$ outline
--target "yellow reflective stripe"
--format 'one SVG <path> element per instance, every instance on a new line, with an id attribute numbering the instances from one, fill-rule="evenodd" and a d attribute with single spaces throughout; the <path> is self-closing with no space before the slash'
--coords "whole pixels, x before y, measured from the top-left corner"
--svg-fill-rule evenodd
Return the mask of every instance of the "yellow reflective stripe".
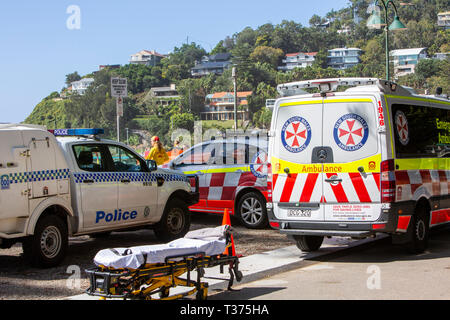
<path id="1" fill-rule="evenodd" d="M 402 99 L 416 101 L 428 102 L 433 103 L 437 103 L 441 104 L 450 105 L 450 102 L 443 101 L 426 98 L 412 97 L 399 96 L 393 95 L 386 95 L 386 97 L 393 99 Z"/>
<path id="2" fill-rule="evenodd" d="M 450 170 L 450 158 L 416 158 L 414 159 L 395 159 L 396 170 Z"/>
<path id="3" fill-rule="evenodd" d="M 358 167 L 363 167 L 365 172 L 380 172 L 381 154 L 377 154 L 370 157 L 355 161 L 347 163 L 339 163 L 311 164 L 302 164 L 291 162 L 273 157 L 272 158 L 272 172 L 275 174 L 280 174 L 285 173 L 284 170 L 285 168 L 289 168 L 289 173 L 295 174 L 298 173 L 316 173 L 325 172 L 341 173 L 358 172 Z"/>
<path id="4" fill-rule="evenodd" d="M 372 99 L 368 98 L 361 98 L 359 99 L 325 99 L 323 102 L 326 103 L 341 103 L 345 102 L 349 103 L 362 102 L 373 102 Z M 300 101 L 285 103 L 280 104 L 280 107 L 293 106 L 298 105 L 319 104 L 323 103 L 322 102 L 322 100 L 311 100 L 307 101 Z"/>
<path id="5" fill-rule="evenodd" d="M 391 148 L 391 154 L 393 158 L 395 156 L 394 149 L 394 143 L 393 139 L 394 133 L 392 129 L 392 126 L 390 116 L 390 110 L 386 95 L 384 97 L 387 110 L 388 119 L 389 127 L 389 132 Z"/>
<path id="6" fill-rule="evenodd" d="M 280 107 L 292 106 L 299 105 L 319 104 L 322 104 L 322 100 L 313 100 L 309 101 L 300 101 L 285 103 L 280 104 Z"/>
<path id="7" fill-rule="evenodd" d="M 359 99 L 326 99 L 325 98 L 324 103 L 336 103 L 347 102 L 351 103 L 358 102 L 373 102 L 372 99 L 366 98 L 361 98 Z"/>
<path id="8" fill-rule="evenodd" d="M 184 174 L 195 174 L 200 172 L 201 173 L 219 173 L 223 172 L 227 173 L 236 172 L 240 170 L 242 172 L 248 172 L 250 171 L 250 167 L 248 166 L 241 166 L 243 167 L 239 167 L 225 168 L 227 167 L 208 169 L 201 170 L 187 171 L 183 171 Z"/>
<path id="9" fill-rule="evenodd" d="M 250 167 L 248 166 L 244 166 L 242 167 L 224 168 L 209 169 L 208 168 L 207 173 L 219 173 L 224 172 L 228 173 L 235 172 L 239 170 L 242 172 L 246 172 L 250 171 Z"/>

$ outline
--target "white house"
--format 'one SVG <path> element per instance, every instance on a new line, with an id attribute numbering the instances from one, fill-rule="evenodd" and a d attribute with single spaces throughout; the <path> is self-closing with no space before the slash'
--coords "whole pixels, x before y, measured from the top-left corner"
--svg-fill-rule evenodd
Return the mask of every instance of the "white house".
<path id="1" fill-rule="evenodd" d="M 427 53 L 426 48 L 411 48 L 407 49 L 402 49 L 394 50 L 390 51 L 390 59 L 392 63 L 393 61 L 394 67 L 394 72 L 396 76 L 402 76 L 413 73 L 415 72 L 415 68 L 419 60 L 427 58 Z"/>
<path id="2" fill-rule="evenodd" d="M 281 61 L 286 65 L 280 66 L 279 65 L 278 70 L 286 71 L 291 70 L 295 68 L 304 68 L 312 65 L 315 60 L 315 56 L 317 55 L 317 52 L 310 52 L 308 53 L 299 52 L 295 53 L 289 53 L 285 55 L 285 59 Z"/>
<path id="3" fill-rule="evenodd" d="M 132 55 L 131 56 L 130 60 L 130 64 L 143 64 L 149 66 L 156 66 L 166 55 L 161 54 L 157 52 L 154 50 L 151 51 L 147 50 L 141 50 L 141 51 Z"/>
<path id="4" fill-rule="evenodd" d="M 332 68 L 340 70 L 350 68 L 360 63 L 360 56 L 363 51 L 358 48 L 333 48 L 335 49 L 328 50 L 327 65 Z"/>
<path id="5" fill-rule="evenodd" d="M 71 83 L 72 88 L 72 92 L 76 92 L 81 95 L 83 95 L 87 89 L 94 81 L 94 79 L 92 78 L 84 78 L 78 81 L 75 81 Z"/>

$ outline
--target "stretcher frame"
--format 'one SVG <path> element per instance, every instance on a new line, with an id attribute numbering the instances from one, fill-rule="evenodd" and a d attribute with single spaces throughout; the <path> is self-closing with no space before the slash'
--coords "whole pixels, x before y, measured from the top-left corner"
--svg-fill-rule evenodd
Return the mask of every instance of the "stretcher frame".
<path id="1" fill-rule="evenodd" d="M 239 258 L 231 255 L 231 245 L 227 245 L 227 249 L 230 255 L 222 254 L 215 256 L 207 256 L 202 252 L 166 257 L 164 263 L 146 264 L 136 269 L 116 269 L 101 267 L 90 268 L 85 270 L 89 276 L 90 282 L 90 287 L 85 291 L 88 295 L 100 297 L 104 299 L 110 298 L 148 300 L 173 300 L 196 294 L 196 300 L 206 300 L 208 293 L 208 283 L 202 281 L 202 278 L 216 279 L 221 280 L 228 280 L 228 290 L 230 290 L 235 280 L 242 281 L 242 274 L 239 270 Z M 228 265 L 229 275 L 229 279 L 224 279 L 209 277 L 205 277 L 205 268 L 220 266 L 220 273 L 223 273 L 225 265 Z M 193 288 L 187 292 L 170 296 L 170 289 L 179 286 Z M 196 271 L 197 275 L 196 280 L 191 279 L 191 271 Z M 155 293 L 159 295 L 159 298 L 154 298 Z M 186 273 L 186 278 L 180 277 Z"/>

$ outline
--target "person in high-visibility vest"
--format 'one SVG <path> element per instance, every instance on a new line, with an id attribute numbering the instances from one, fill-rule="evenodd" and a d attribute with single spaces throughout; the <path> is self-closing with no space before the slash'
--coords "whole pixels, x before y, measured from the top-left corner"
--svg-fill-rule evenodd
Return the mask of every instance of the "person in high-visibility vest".
<path id="1" fill-rule="evenodd" d="M 165 163 L 165 162 L 169 160 L 169 157 L 167 153 L 159 139 L 159 137 L 155 136 L 151 139 L 152 148 L 146 158 L 146 160 L 153 160 L 155 161 L 157 165 L 161 165 Z"/>

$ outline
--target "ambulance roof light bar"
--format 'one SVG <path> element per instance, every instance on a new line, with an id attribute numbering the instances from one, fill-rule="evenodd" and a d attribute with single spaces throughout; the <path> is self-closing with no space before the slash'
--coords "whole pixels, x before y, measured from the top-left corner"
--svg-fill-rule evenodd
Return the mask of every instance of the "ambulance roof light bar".
<path id="1" fill-rule="evenodd" d="M 373 85 L 377 83 L 378 79 L 376 78 L 332 78 L 328 79 L 321 79 L 309 80 L 294 82 L 283 84 L 277 85 L 277 90 L 281 96 L 287 96 L 307 94 L 309 93 L 302 89 L 311 88 L 319 88 L 321 93 L 331 92 L 336 91 L 339 86 L 352 86 L 369 85 Z"/>
<path id="2" fill-rule="evenodd" d="M 94 136 L 102 134 L 104 134 L 104 129 L 92 128 L 84 128 L 80 129 L 55 129 L 47 130 L 56 136 Z"/>

